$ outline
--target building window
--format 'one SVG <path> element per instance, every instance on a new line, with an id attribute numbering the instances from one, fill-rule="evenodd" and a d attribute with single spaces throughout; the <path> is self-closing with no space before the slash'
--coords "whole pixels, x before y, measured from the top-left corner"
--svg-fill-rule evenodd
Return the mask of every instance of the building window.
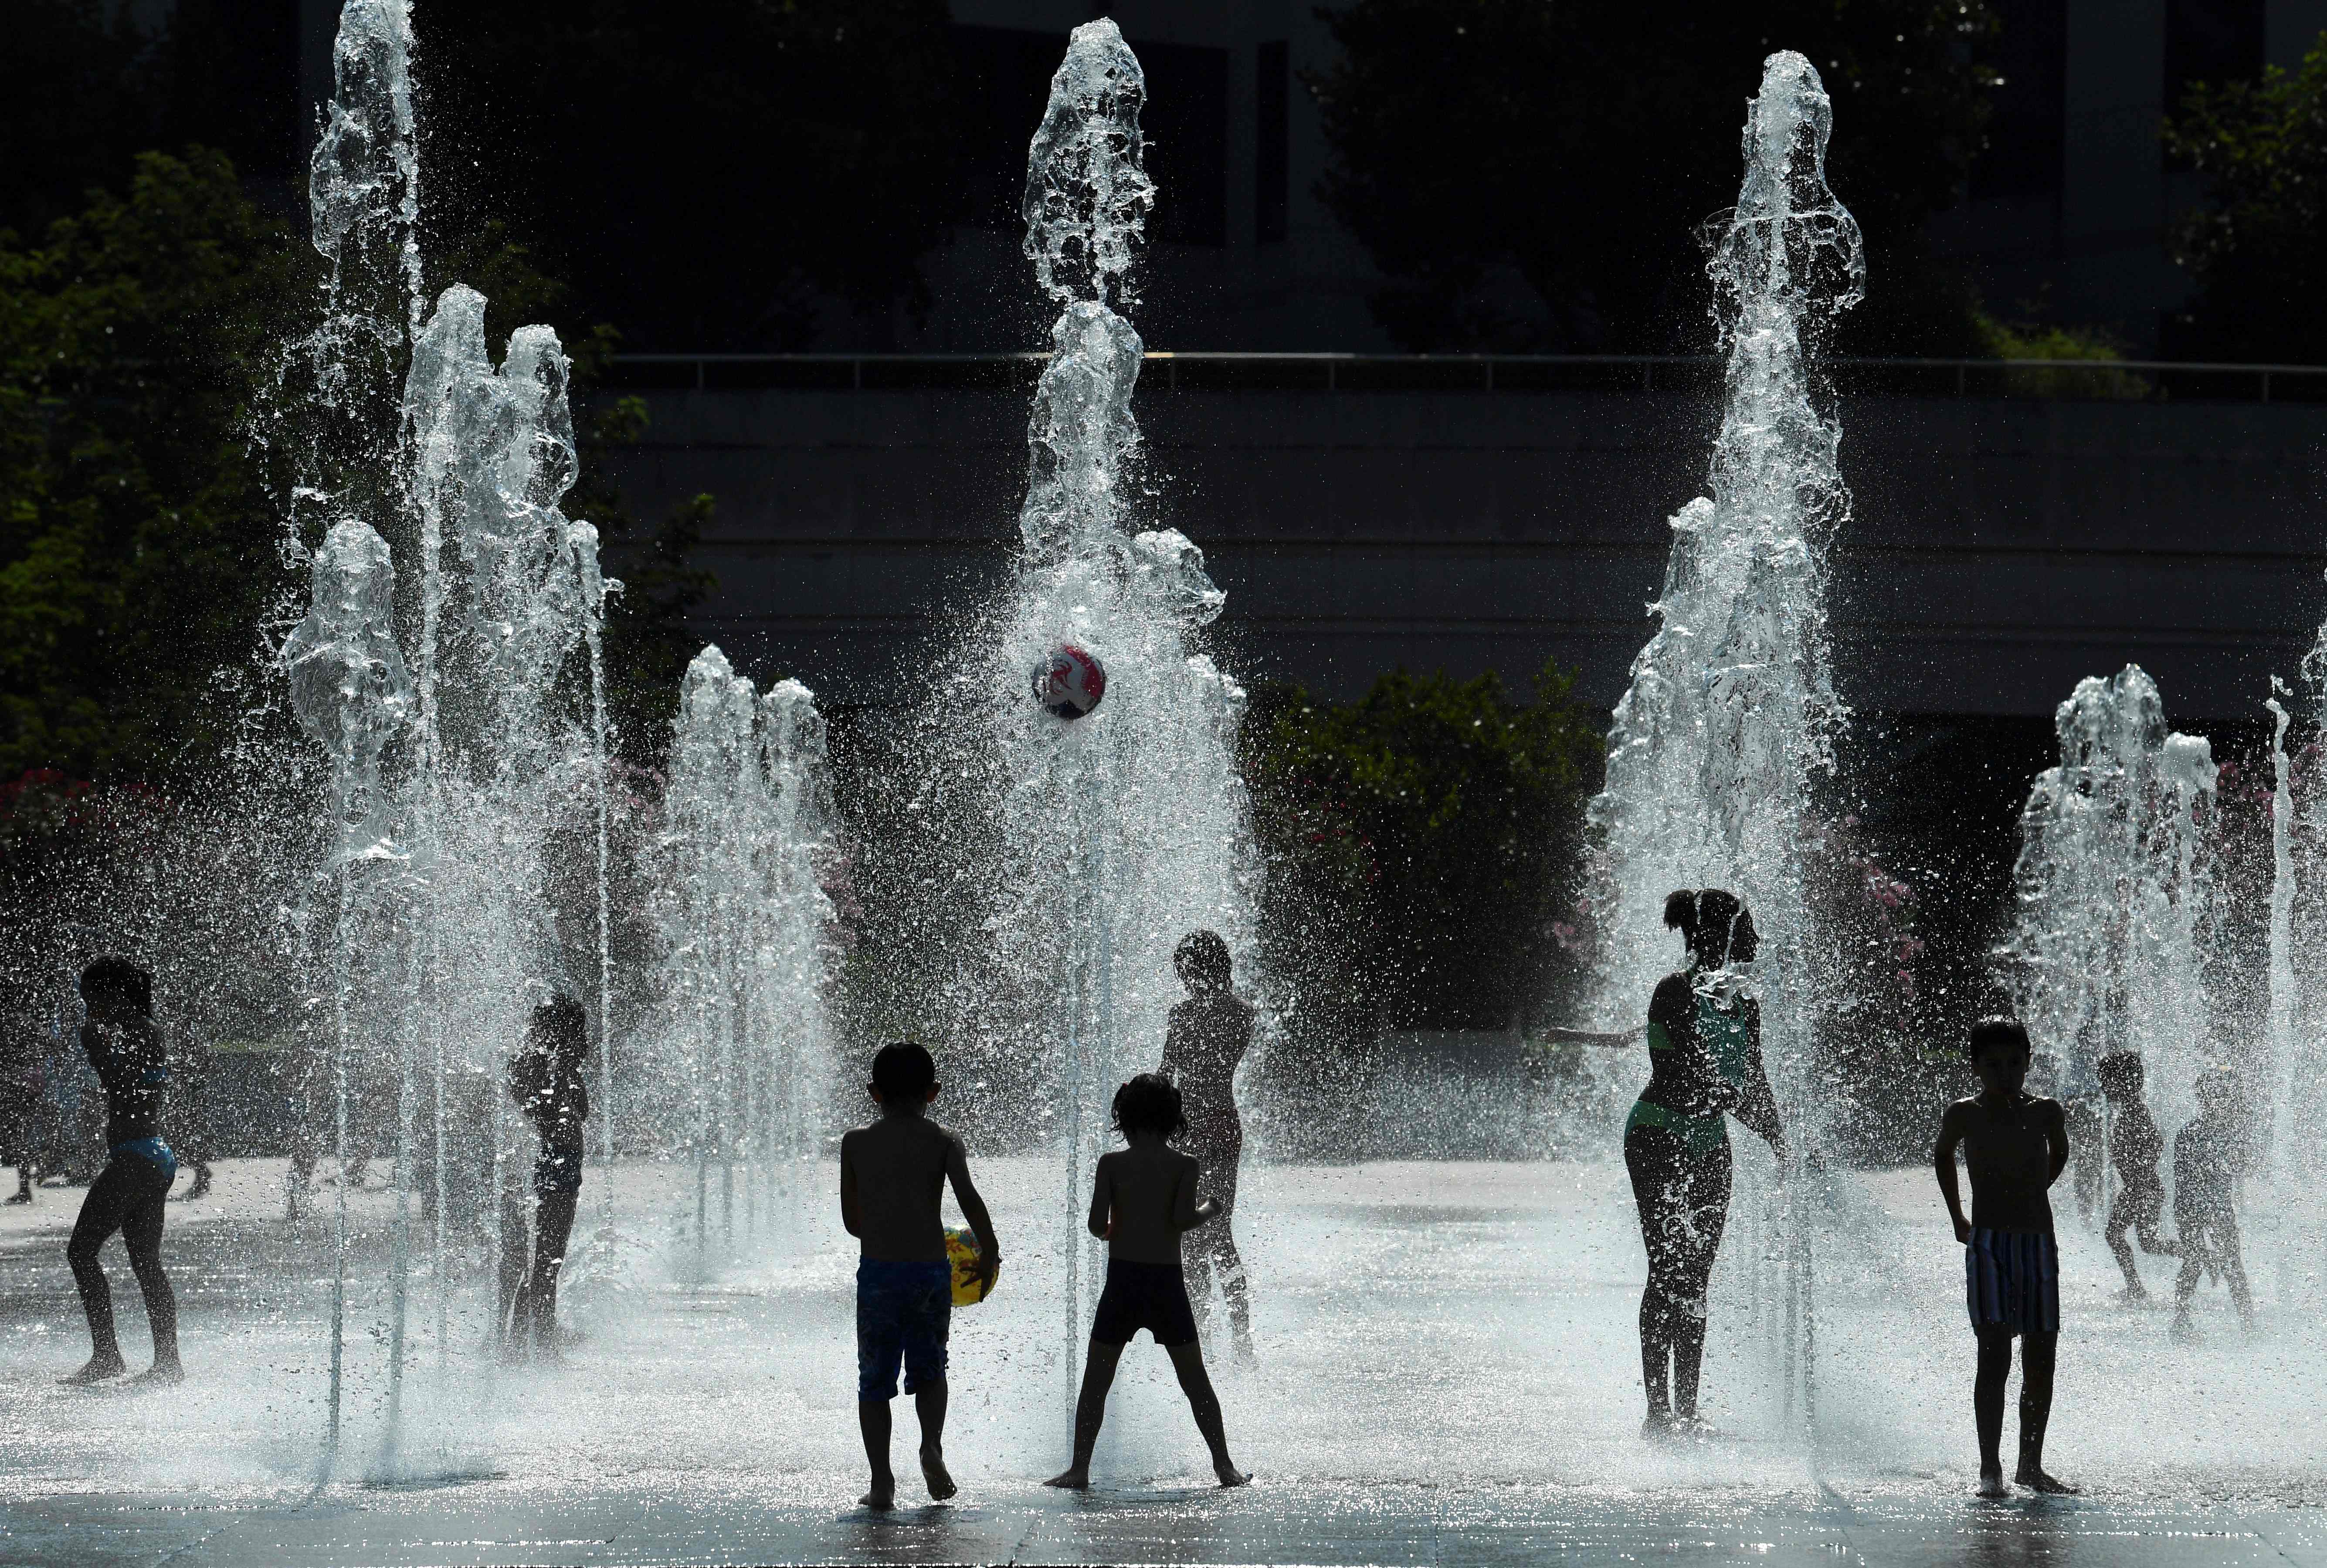
<path id="1" fill-rule="evenodd" d="M 1289 51 L 1286 41 L 1260 42 L 1257 51 L 1255 176 L 1255 236 L 1257 244 L 1283 243 L 1287 238 L 1289 216 Z"/>
<path id="2" fill-rule="evenodd" d="M 1145 72 L 1148 94 L 1142 116 L 1148 173 L 1158 187 L 1156 210 L 1148 226 L 1150 240 L 1213 246 L 1227 244 L 1227 176 L 1228 53 L 1222 49 L 1133 41 L 1129 41 Z M 958 66 L 959 151 L 970 225 L 1008 230 L 1022 228 L 1028 145 L 1046 107 L 1051 80 L 1065 51 L 1063 34 L 957 23 L 951 30 Z"/>

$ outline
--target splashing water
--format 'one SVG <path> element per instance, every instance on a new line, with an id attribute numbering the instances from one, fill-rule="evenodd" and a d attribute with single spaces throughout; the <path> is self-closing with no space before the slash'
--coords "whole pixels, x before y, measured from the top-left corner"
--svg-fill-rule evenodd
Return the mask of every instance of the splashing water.
<path id="1" fill-rule="evenodd" d="M 1079 301 L 1128 306 L 1135 302 L 1131 277 L 1144 245 L 1145 218 L 1154 206 L 1155 186 L 1145 171 L 1139 117 L 1145 96 L 1145 71 L 1112 21 L 1103 20 L 1076 27 L 1051 88 L 1044 116 L 1031 145 L 1023 213 L 1027 228 L 1024 247 L 1042 292 L 1062 305 Z"/>
<path id="2" fill-rule="evenodd" d="M 411 30 L 404 0 L 346 0 L 334 56 L 337 89 L 313 163 L 313 243 L 333 263 L 322 324 L 292 353 L 325 418 L 294 490 L 285 538 L 294 559 L 319 511 L 334 519 L 313 559 L 314 601 L 283 648 L 296 716 L 333 760 L 345 860 L 393 863 L 395 873 L 337 874 L 337 914 L 307 926 L 327 935 L 338 1024 L 332 1054 L 342 1254 L 352 1100 L 394 1103 L 395 1193 L 384 1473 L 398 1475 L 412 1199 L 423 1181 L 434 1199 L 436 1365 L 441 1395 L 454 1348 L 453 1280 L 480 1242 L 492 1278 L 521 1183 L 524 1131 L 498 1086 L 532 1006 L 555 990 L 597 996 L 602 1059 L 611 1005 L 603 598 L 597 531 L 560 510 L 578 468 L 564 353 L 548 327 L 520 327 L 496 368 L 484 342 L 482 296 L 456 284 L 424 322 L 416 229 L 420 184 L 410 78 Z M 596 843 L 595 951 L 568 953 L 548 893 L 552 845 L 586 823 Z M 331 1438 L 340 1444 L 344 1292 L 335 1288 Z M 421 1159 L 422 1059 L 431 1064 L 432 1157 Z M 418 586 L 417 614 L 395 601 L 397 578 Z M 349 708 L 362 670 L 378 689 Z M 576 656 L 586 649 L 588 693 L 580 694 Z M 358 1149 L 384 1129 L 363 1126 Z"/>
<path id="3" fill-rule="evenodd" d="M 2060 763 L 2037 776 L 2023 814 L 2014 929 L 2002 951 L 2020 1015 L 2036 1050 L 2056 1055 L 2065 1091 L 2096 1094 L 2093 1065 L 2107 1050 L 2135 1050 L 2145 1058 L 2148 1102 L 2161 1126 L 2178 1126 L 2194 1109 L 2191 1083 L 2211 1055 L 2207 1030 L 2190 1026 L 2210 1013 L 2200 958 L 2201 929 L 2213 893 L 2201 824 L 2210 813 L 2219 772 L 2206 738 L 2169 732 L 2158 687 L 2138 666 L 2107 679 L 2086 677 L 2055 713 Z"/>
<path id="4" fill-rule="evenodd" d="M 364 251 L 385 243 L 416 287 L 420 262 L 416 230 L 420 189 L 410 66 L 413 42 L 407 0 L 348 0 L 333 47 L 334 93 L 311 160 L 310 199 L 313 246 L 336 266 L 346 264 L 350 243 Z"/>
<path id="5" fill-rule="evenodd" d="M 376 879 L 358 880 L 366 865 L 401 859 L 393 843 L 389 798 L 381 776 L 381 757 L 407 724 L 413 697 L 391 622 L 395 574 L 386 541 L 360 519 L 336 524 L 313 556 L 312 608 L 284 646 L 294 716 L 331 759 L 339 837 L 330 874 L 334 898 L 331 1064 L 334 1092 L 334 1156 L 343 1168 L 350 1143 L 350 1004 L 360 901 L 375 900 L 382 891 Z M 336 1183 L 328 1415 L 330 1446 L 336 1452 L 341 1425 L 348 1249 L 347 1181 Z"/>
<path id="6" fill-rule="evenodd" d="M 823 722 L 808 689 L 795 680 L 780 681 L 760 698 L 715 645 L 699 653 L 686 673 L 677 717 L 655 903 L 664 945 L 659 977 L 672 1058 L 662 1064 L 675 1100 L 685 1107 L 697 1170 L 695 1233 L 698 1270 L 708 1266 L 711 1171 L 720 1171 L 720 1231 L 730 1248 L 737 1241 L 736 1179 L 743 1165 L 744 1238 L 758 1229 L 763 1199 L 771 1229 L 793 1238 L 807 1180 L 800 1162 L 816 1153 L 815 1119 L 829 1097 L 831 1056 L 823 1004 L 832 908 L 819 883 L 816 860 L 830 848 L 833 817 Z"/>
<path id="7" fill-rule="evenodd" d="M 1106 1137 L 1106 1108 L 1117 1082 L 1160 1061 L 1166 1013 L 1179 994 L 1170 957 L 1181 935 L 1201 927 L 1219 930 L 1249 975 L 1256 882 L 1246 797 L 1233 755 L 1245 695 L 1194 644 L 1225 603 L 1196 545 L 1172 528 L 1141 529 L 1143 450 L 1130 403 L 1145 351 L 1137 332 L 1113 307 L 1134 297 L 1129 280 L 1154 189 L 1141 167 L 1142 70 L 1111 20 L 1075 28 L 1029 157 L 1026 248 L 1042 292 L 1062 304 L 1028 426 L 1030 464 L 1016 588 L 985 672 L 989 733 L 1007 780 L 994 931 L 1001 962 L 1051 1057 L 1041 1114 L 1065 1153 L 1065 1215 L 1082 1214 L 1089 1169 Z M 1061 641 L 1093 653 L 1107 670 L 1107 697 L 1087 718 L 1061 723 L 1026 699 L 1027 672 Z M 1085 1294 L 1092 1260 L 1062 1222 L 1068 1379 L 1087 1327 Z"/>
<path id="8" fill-rule="evenodd" d="M 1677 887 L 1727 886 L 1746 901 L 1761 930 L 1764 1047 L 1772 1084 L 1795 1146 L 1814 1145 L 1807 992 L 1810 976 L 1800 851 L 1812 779 L 1829 769 L 1842 707 L 1832 688 L 1826 630 L 1827 550 L 1851 508 L 1836 461 L 1840 428 L 1813 406 L 1807 364 L 1822 331 L 1863 294 L 1864 259 L 1856 224 L 1824 182 L 1831 106 L 1817 72 L 1800 54 L 1771 55 L 1743 135 L 1745 172 L 1739 200 L 1708 262 L 1726 365 L 1724 416 L 1711 462 L 1712 496 L 1693 500 L 1670 520 L 1674 535 L 1655 634 L 1638 657 L 1610 732 L 1605 789 L 1592 802 L 1589 895 L 1601 936 L 1596 1010 L 1603 1020 L 1640 1016 L 1659 975 L 1677 966 L 1660 917 L 1665 894 Z M 1771 1172 L 1757 1149 L 1739 1158 L 1738 1228 L 1723 1251 L 1724 1309 L 1752 1317 L 1790 1398 L 1806 1325 L 1807 1267 L 1790 1221 L 1762 1233 Z M 1772 1252 L 1788 1256 L 1782 1277 L 1767 1277 Z"/>

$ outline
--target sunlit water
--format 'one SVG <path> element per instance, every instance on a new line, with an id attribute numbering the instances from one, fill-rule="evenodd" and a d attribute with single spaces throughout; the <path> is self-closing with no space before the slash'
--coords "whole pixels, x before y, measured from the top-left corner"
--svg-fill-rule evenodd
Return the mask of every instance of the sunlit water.
<path id="1" fill-rule="evenodd" d="M 1927 1171 L 1860 1174 L 1841 1189 L 1850 1226 L 1822 1222 L 1816 1447 L 1748 1439 L 1675 1449 L 1641 1440 L 1635 1313 L 1643 1264 L 1628 1186 L 1616 1163 L 1411 1163 L 1255 1169 L 1240 1209 L 1262 1361 L 1249 1371 L 1215 1358 L 1232 1446 L 1280 1509 L 1365 1485 L 1552 1488 L 1643 1506 L 1839 1489 L 1939 1502 L 1968 1489 L 1975 1469 L 1960 1260 Z M 620 1279 L 575 1282 L 568 1317 L 584 1334 L 561 1368 L 507 1369 L 468 1343 L 441 1384 L 416 1367 L 407 1480 L 497 1475 L 513 1488 L 666 1486 L 675 1497 L 743 1495 L 846 1509 L 864 1481 L 854 1411 L 853 1247 L 827 1200 L 797 1216 L 802 1243 L 715 1231 L 698 1275 L 691 1164 L 621 1166 L 612 1191 L 624 1229 L 656 1238 Z M 133 1489 L 271 1491 L 313 1481 L 324 1395 L 322 1221 L 294 1232 L 278 1218 L 279 1164 L 227 1162 L 213 1200 L 173 1206 L 166 1253 L 182 1296 L 188 1384 L 146 1394 L 53 1386 L 87 1352 L 61 1252 L 76 1194 L 53 1190 L 0 1220 L 0 1496 Z M 2327 1502 L 2327 1358 L 2314 1313 L 2264 1307 L 2262 1338 L 2247 1341 L 2218 1288 L 2201 1296 L 2201 1346 L 2169 1342 L 2166 1312 L 2115 1304 L 2116 1272 L 2098 1237 L 2064 1211 L 2062 1369 L 2048 1458 L 2105 1500 L 2165 1496 Z M 967 1506 L 1025 1493 L 1064 1461 L 1069 1431 L 1055 1389 L 1061 1279 L 1040 1237 L 1064 1224 L 1055 1161 L 977 1161 L 1010 1261 L 993 1300 L 954 1315 L 949 1450 Z M 1128 1351 L 1093 1473 L 1102 1489 L 1133 1494 L 1205 1486 L 1207 1460 L 1162 1353 L 1142 1339 Z M 388 1195 L 359 1196 L 353 1323 L 382 1321 Z M 1737 1418 L 1741 1335 L 1716 1317 L 1707 1352 L 1706 1412 L 1716 1424 Z M 359 1328 L 349 1377 L 351 1420 L 378 1407 L 383 1348 Z M 915 1503 L 909 1405 L 898 1404 L 903 1500 Z M 135 1289 L 123 1289 L 124 1335 L 134 1362 L 144 1345 Z M 2152 1289 L 2164 1294 L 2167 1260 L 2152 1260 Z"/>

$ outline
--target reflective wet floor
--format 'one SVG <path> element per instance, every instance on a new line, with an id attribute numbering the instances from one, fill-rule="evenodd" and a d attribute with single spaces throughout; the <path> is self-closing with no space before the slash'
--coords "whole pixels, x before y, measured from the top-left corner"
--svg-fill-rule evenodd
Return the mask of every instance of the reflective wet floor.
<path id="1" fill-rule="evenodd" d="M 297 1226 L 283 1220 L 280 1163 L 229 1163 L 212 1199 L 173 1205 L 167 1255 L 183 1300 L 187 1385 L 152 1392 L 57 1388 L 88 1349 L 61 1253 L 79 1191 L 44 1189 L 33 1208 L 0 1210 L 0 1563 L 750 1563 L 772 1561 L 1481 1562 L 1540 1558 L 1706 1562 L 2327 1563 L 2327 1374 L 2306 1258 L 2250 1237 L 2262 1320 L 2250 1339 L 2215 1285 L 2201 1292 L 2197 1345 L 2169 1338 L 2170 1312 L 2116 1300 L 2121 1282 L 2097 1235 L 2064 1215 L 2064 1331 L 2050 1461 L 2087 1490 L 2075 1499 L 1976 1500 L 1959 1259 L 1925 1171 L 1836 1177 L 1816 1194 L 1810 1414 L 1787 1397 L 1767 1302 L 1773 1198 L 1743 1181 L 1713 1302 L 1705 1408 L 1722 1435 L 1681 1448 L 1644 1442 L 1634 1324 L 1641 1256 L 1622 1171 L 1614 1165 L 1417 1163 L 1254 1168 L 1237 1221 L 1256 1299 L 1257 1365 L 1213 1356 L 1236 1457 L 1259 1478 L 1249 1490 L 1217 1491 L 1164 1356 L 1141 1339 L 1127 1354 L 1088 1496 L 1040 1486 L 1065 1461 L 1073 1320 L 1063 1287 L 1063 1178 L 1051 1162 L 981 1162 L 1007 1256 L 996 1298 L 955 1316 L 948 1453 L 963 1491 L 950 1507 L 929 1507 L 911 1466 L 911 1414 L 899 1403 L 900 1509 L 884 1517 L 859 1508 L 850 1253 L 819 1171 L 804 1199 L 741 1178 L 731 1205 L 692 1169 L 624 1167 L 586 1196 L 568 1316 L 580 1335 L 557 1367 L 504 1367 L 481 1351 L 481 1301 L 467 1283 L 447 1295 L 441 1348 L 425 1237 L 407 1303 L 407 1368 L 390 1422 L 388 1194 L 354 1197 L 344 1429 L 337 1468 L 324 1479 L 331 1197 Z M 108 1250 L 132 1363 L 147 1342 L 126 1265 Z M 2172 1259 L 2146 1259 L 2152 1292 L 2170 1298 Z"/>

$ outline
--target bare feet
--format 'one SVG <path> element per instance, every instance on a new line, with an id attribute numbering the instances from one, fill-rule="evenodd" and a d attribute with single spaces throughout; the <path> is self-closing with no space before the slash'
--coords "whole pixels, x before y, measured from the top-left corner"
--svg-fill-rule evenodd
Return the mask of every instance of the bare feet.
<path id="1" fill-rule="evenodd" d="M 185 1381 L 182 1363 L 173 1360 L 166 1363 L 158 1362 L 150 1369 L 129 1379 L 129 1385 L 141 1386 L 176 1386 Z"/>
<path id="2" fill-rule="evenodd" d="M 1216 1461 L 1216 1473 L 1221 1489 L 1233 1489 L 1249 1484 L 1252 1479 L 1249 1473 L 1241 1471 L 1229 1462 Z"/>
<path id="3" fill-rule="evenodd" d="M 2023 1464 L 2017 1470 L 2014 1477 L 2015 1484 L 2042 1494 L 2079 1496 L 2079 1489 L 2050 1475 L 2035 1465 Z"/>
<path id="4" fill-rule="evenodd" d="M 2009 1495 L 2009 1490 L 2005 1482 L 2000 1469 L 1994 1470 L 1983 1470 L 1980 1475 L 1977 1493 L 1980 1498 L 1999 1498 Z"/>
<path id="5" fill-rule="evenodd" d="M 1059 1489 L 1080 1490 L 1089 1489 L 1089 1482 L 1086 1470 L 1070 1469 L 1045 1481 L 1046 1486 Z"/>
<path id="6" fill-rule="evenodd" d="M 117 1355 L 111 1357 L 93 1357 L 80 1370 L 58 1380 L 61 1386 L 89 1386 L 114 1378 L 126 1371 L 126 1365 Z"/>
<path id="7" fill-rule="evenodd" d="M 859 1500 L 861 1506 L 877 1511 L 889 1511 L 894 1505 L 894 1477 L 884 1478 L 875 1478 L 868 1490 Z"/>
<path id="8" fill-rule="evenodd" d="M 920 1452 L 921 1467 L 930 1498 L 939 1501 L 949 1499 L 957 1494 L 958 1489 L 945 1464 L 940 1449 L 924 1446 Z"/>

